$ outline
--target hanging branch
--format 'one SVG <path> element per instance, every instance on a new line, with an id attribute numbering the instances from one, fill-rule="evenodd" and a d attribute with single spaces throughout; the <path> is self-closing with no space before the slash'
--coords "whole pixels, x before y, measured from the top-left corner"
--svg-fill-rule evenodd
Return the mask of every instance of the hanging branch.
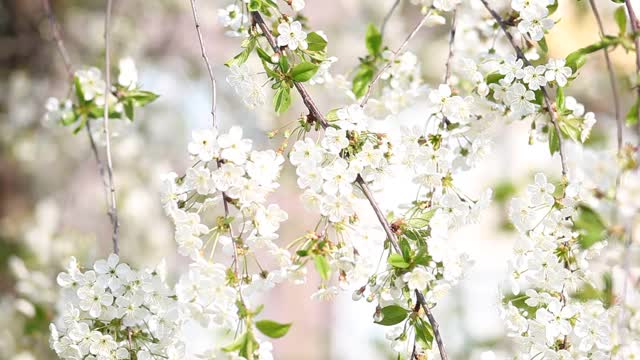
<path id="1" fill-rule="evenodd" d="M 109 184 L 110 201 L 109 208 L 109 214 L 111 219 L 113 230 L 112 234 L 113 250 L 115 254 L 119 254 L 118 234 L 119 236 L 119 223 L 117 211 L 116 193 L 113 172 L 109 123 L 109 114 L 108 97 L 110 93 L 111 86 L 110 71 L 110 24 L 112 8 L 112 0 L 107 0 L 107 4 L 104 28 L 105 50 L 105 83 L 103 120 L 104 118 L 104 129 L 106 148 L 107 172 Z"/>
<path id="2" fill-rule="evenodd" d="M 640 21 L 636 15 L 632 5 L 631 0 L 625 0 L 625 4 L 628 14 L 632 31 L 632 36 L 634 40 L 636 59 L 636 80 L 640 75 Z M 637 115 L 636 124 L 639 134 L 640 132 L 640 84 L 636 83 L 637 99 L 638 104 L 637 109 Z"/>
<path id="3" fill-rule="evenodd" d="M 381 38 L 384 38 L 384 35 L 387 24 L 390 19 L 397 8 L 401 1 L 402 0 L 395 0 L 395 1 L 385 16 L 381 25 L 380 30 L 380 34 Z"/>
<path id="4" fill-rule="evenodd" d="M 554 108 L 546 87 L 541 86 L 541 90 L 546 108 L 550 115 L 551 121 L 558 138 L 558 149 L 560 156 L 562 171 L 562 175 L 566 178 L 568 172 L 566 162 L 562 137 L 558 122 L 557 115 Z M 517 45 L 510 32 L 508 31 L 507 26 L 501 16 L 488 4 L 487 0 L 480 0 L 491 15 L 498 24 L 520 60 L 522 60 L 525 65 L 531 66 L 531 64 L 524 54 L 521 48 Z"/>
<path id="5" fill-rule="evenodd" d="M 452 15 L 451 26 L 448 47 L 448 53 L 447 60 L 445 66 L 445 75 L 443 83 L 447 84 L 451 76 L 451 64 L 453 57 L 454 48 L 454 44 L 456 33 L 456 25 L 457 27 L 456 19 L 457 9 L 454 9 Z"/>
<path id="6" fill-rule="evenodd" d="M 72 81 L 74 77 L 73 64 L 66 49 L 60 30 L 59 24 L 51 8 L 49 0 L 43 0 L 42 3 L 58 50 L 63 60 L 67 74 Z M 91 150 L 94 156 L 101 180 L 107 205 L 110 201 L 109 194 L 109 187 L 106 179 L 105 168 L 104 164 L 99 155 L 99 152 L 91 128 L 90 121 L 87 121 L 85 125 Z M 112 216 L 109 214 L 110 220 Z"/>
<path id="7" fill-rule="evenodd" d="M 356 180 L 375 213 L 387 237 L 396 251 L 399 252 L 400 248 L 397 238 L 391 227 L 365 181 L 358 175 Z M 304 86 L 298 82 L 293 82 L 310 114 L 311 120 L 318 123 L 323 128 L 327 128 L 329 125 L 324 115 L 320 112 Z M 259 27 L 266 38 L 269 44 L 275 53 L 282 56 L 282 51 L 277 45 L 272 33 L 259 12 L 253 11 L 251 15 L 253 23 Z M 444 360 L 448 359 L 439 331 L 438 325 L 431 314 L 428 318 L 434 332 L 440 352 L 441 358 Z M 425 313 L 430 314 L 429 310 L 425 310 Z M 409 38 L 413 37 L 414 33 Z"/>
<path id="8" fill-rule="evenodd" d="M 71 80 L 73 79 L 74 73 L 72 64 L 61 35 L 58 23 L 54 14 L 51 7 L 49 0 L 42 0 L 42 3 L 45 13 L 47 16 L 52 35 L 57 47 L 58 51 L 62 58 L 67 74 Z"/>
<path id="9" fill-rule="evenodd" d="M 615 115 L 617 132 L 617 147 L 619 153 L 623 143 L 623 120 L 621 116 L 620 104 L 615 73 L 609 54 L 609 50 L 606 47 L 603 52 L 609 76 L 610 84 L 612 90 L 612 94 L 614 102 Z M 601 37 L 605 36 L 604 28 L 595 0 L 589 0 L 590 4 L 600 32 Z"/>
<path id="10" fill-rule="evenodd" d="M 434 336 L 440 352 L 442 360 L 448 360 L 447 353 L 446 353 L 439 329 L 439 326 L 434 317 L 422 293 L 416 289 L 415 292 L 418 304 L 422 307 L 432 327 L 434 334 Z"/>
<path id="11" fill-rule="evenodd" d="M 200 27 L 195 0 L 190 1 L 196 31 L 198 38 L 202 57 L 206 66 L 208 73 L 210 81 L 212 92 L 212 103 L 211 108 L 212 122 L 212 126 L 216 129 L 218 125 L 216 122 L 217 96 L 217 89 L 215 77 L 207 55 Z"/>
<path id="12" fill-rule="evenodd" d="M 217 96 L 217 83 L 210 63 L 207 54 L 202 34 L 200 28 L 199 20 L 195 0 L 190 0 L 193 18 L 203 60 L 208 72 L 212 94 L 212 105 L 211 110 L 212 122 L 212 126 L 215 130 L 219 124 L 216 120 Z M 234 244 L 233 249 L 233 257 L 234 273 L 237 277 L 239 273 L 239 258 L 237 248 Z M 222 192 L 222 196 L 225 218 L 228 218 L 230 213 L 229 204 L 229 199 L 225 192 Z M 229 227 L 229 234 L 235 245 L 235 238 L 231 227 Z M 223 164 L 220 160 L 215 163 L 218 168 Z M 240 292 L 240 296 L 242 299 L 242 295 Z"/>
<path id="13" fill-rule="evenodd" d="M 399 54 L 404 50 L 410 41 L 418 32 L 422 27 L 426 21 L 429 16 L 431 15 L 431 11 L 428 11 L 421 19 L 397 50 L 393 52 L 393 56 L 380 70 L 369 84 L 367 90 L 367 91 L 360 104 L 361 107 L 364 107 L 368 101 L 371 95 L 372 90 L 377 81 L 381 78 L 382 74 L 389 68 L 396 59 Z"/>

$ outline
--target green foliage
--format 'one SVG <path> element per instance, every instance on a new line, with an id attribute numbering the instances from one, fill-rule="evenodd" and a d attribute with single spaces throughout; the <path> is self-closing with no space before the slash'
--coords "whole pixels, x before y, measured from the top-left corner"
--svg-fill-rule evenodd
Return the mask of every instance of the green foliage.
<path id="1" fill-rule="evenodd" d="M 315 64 L 308 62 L 302 62 L 302 63 L 295 65 L 291 71 L 290 75 L 293 80 L 297 82 L 305 82 L 309 80 L 317 73 L 319 66 Z"/>
<path id="2" fill-rule="evenodd" d="M 640 99 L 639 99 L 635 101 L 635 102 L 631 107 L 627 113 L 625 117 L 625 121 L 628 126 L 630 126 L 635 125 L 638 121 L 638 109 L 640 101 Z"/>
<path id="3" fill-rule="evenodd" d="M 272 338 L 280 338 L 287 334 L 292 324 L 291 323 L 285 324 L 280 323 L 270 320 L 260 320 L 255 323 L 256 328 L 265 335 Z"/>
<path id="4" fill-rule="evenodd" d="M 320 276 L 324 281 L 328 281 L 330 277 L 331 273 L 331 269 L 330 265 L 328 261 L 324 256 L 318 255 L 314 255 L 313 257 L 314 261 L 314 264 L 317 271 Z"/>
<path id="5" fill-rule="evenodd" d="M 291 101 L 290 88 L 286 86 L 282 86 L 278 88 L 274 95 L 273 100 L 274 109 L 276 113 L 280 114 L 286 111 L 290 107 Z"/>
<path id="6" fill-rule="evenodd" d="M 382 36 L 380 32 L 374 24 L 370 23 L 367 28 L 365 37 L 365 41 L 366 47 L 368 51 L 372 56 L 376 57 L 380 54 L 382 43 Z"/>
<path id="7" fill-rule="evenodd" d="M 381 309 L 382 317 L 381 321 L 377 321 L 374 323 L 385 326 L 390 326 L 395 325 L 400 323 L 406 319 L 409 311 L 398 305 L 390 305 Z"/>
<path id="8" fill-rule="evenodd" d="M 614 19 L 619 29 L 619 34 L 622 34 L 621 35 L 626 33 L 627 23 L 627 18 L 626 11 L 624 6 L 619 6 L 614 12 Z"/>
<path id="9" fill-rule="evenodd" d="M 427 349 L 431 349 L 434 337 L 433 329 L 430 324 L 423 319 L 418 317 L 414 323 L 415 333 L 415 339 L 417 343 L 419 343 L 422 348 Z"/>
<path id="10" fill-rule="evenodd" d="M 325 50 L 327 45 L 327 41 L 321 36 L 315 32 L 310 32 L 312 33 L 307 34 L 307 38 L 306 40 L 308 45 L 308 49 L 306 50 L 313 51 L 323 51 Z"/>
<path id="11" fill-rule="evenodd" d="M 580 234 L 578 240 L 582 248 L 587 249 L 597 242 L 602 241 L 605 237 L 607 233 L 607 227 L 601 217 L 591 208 L 583 204 L 578 207 L 578 214 L 574 222 L 574 229 Z"/>
<path id="12" fill-rule="evenodd" d="M 369 85 L 372 81 L 374 76 L 374 69 L 372 66 L 365 64 L 361 64 L 356 73 L 352 81 L 352 92 L 355 94 L 356 98 L 360 98 L 366 94 Z"/>
<path id="13" fill-rule="evenodd" d="M 405 269 L 410 267 L 410 264 L 406 262 L 401 254 L 393 253 L 395 254 L 392 254 L 388 257 L 387 262 L 391 265 L 396 268 Z"/>

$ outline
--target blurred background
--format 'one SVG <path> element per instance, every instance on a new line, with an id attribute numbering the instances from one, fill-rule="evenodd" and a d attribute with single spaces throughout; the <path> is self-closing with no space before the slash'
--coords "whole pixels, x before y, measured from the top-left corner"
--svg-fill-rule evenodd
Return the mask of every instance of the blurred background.
<path id="1" fill-rule="evenodd" d="M 64 65 L 56 49 L 41 0 L 0 0 L 0 359 L 51 359 L 54 355 L 48 349 L 48 324 L 54 315 L 55 277 L 72 254 L 84 265 L 110 253 L 110 230 L 102 186 L 85 131 L 73 136 L 71 129 L 42 123 L 47 97 L 65 98 L 69 88 Z M 188 0 L 115 1 L 112 25 L 112 60 L 130 56 L 137 63 L 142 87 L 161 95 L 158 100 L 138 113 L 134 124 L 115 123 L 114 163 L 121 222 L 121 255 L 129 263 L 152 266 L 165 258 L 174 280 L 187 262 L 175 252 L 173 229 L 161 208 L 158 192 L 160 176 L 169 171 L 181 172 L 188 164 L 186 146 L 192 129 L 209 126 L 210 88 L 197 41 Z M 506 201 L 525 186 L 535 171 L 559 172 L 558 158 L 550 158 L 545 144 L 528 146 L 528 124 L 516 123 L 495 132 L 493 151 L 482 166 L 461 181 L 461 187 L 472 194 L 492 186 L 496 195 L 494 203 L 478 224 L 464 228 L 450 240 L 469 254 L 474 263 L 467 277 L 435 310 L 452 359 L 492 359 L 501 358 L 503 332 L 498 308 L 501 287 L 515 235 L 506 223 Z M 288 336 L 274 342 L 278 359 L 394 359 L 383 339 L 384 329 L 368 324 L 374 309 L 363 302 L 352 303 L 350 292 L 328 302 L 310 301 L 309 296 L 314 290 L 313 279 L 309 287 L 281 286 L 274 290 L 267 302 L 267 311 L 276 318 L 295 322 Z M 265 132 L 296 120 L 303 111 L 299 101 L 285 115 L 274 117 L 270 102 L 255 111 L 248 110 L 224 80 L 229 71 L 221 65 L 239 51 L 239 40 L 227 37 L 217 21 L 217 9 L 228 5 L 226 0 L 200 0 L 199 5 L 202 30 L 219 86 L 219 115 L 223 129 L 239 124 L 257 148 L 278 147 L 278 140 L 269 140 Z M 329 39 L 328 53 L 340 59 L 331 72 L 346 74 L 358 64 L 357 58 L 366 53 L 363 39 L 367 23 L 379 24 L 395 0 L 351 0 L 329 1 L 308 0 L 304 11 L 314 29 L 323 29 Z M 104 1 L 84 0 L 51 1 L 74 67 L 95 66 L 103 68 Z M 596 52 L 581 71 L 589 73 L 571 86 L 570 93 L 597 115 L 598 122 L 592 146 L 611 146 L 615 125 L 609 84 L 602 54 Z M 556 19 L 561 19 L 547 39 L 551 57 L 564 57 L 573 50 L 598 41 L 598 31 L 587 1 L 561 1 Z M 448 26 L 423 29 L 410 46 L 420 59 L 425 81 L 433 87 L 441 80 L 446 57 Z M 285 167 L 282 188 L 274 200 L 290 213 L 288 225 L 281 234 L 282 242 L 294 238 L 313 223 L 315 215 L 304 211 L 299 204 L 293 169 Z M 385 43 L 396 49 L 419 18 L 419 10 L 404 0 L 388 24 Z M 612 55 L 618 78 L 625 112 L 631 104 L 629 75 L 634 72 L 633 56 L 617 49 Z M 350 103 L 346 97 L 318 87 L 311 90 L 321 109 L 329 109 Z M 597 0 L 607 29 L 613 33 L 617 31 L 612 15 L 614 3 L 608 0 Z M 378 196 L 390 209 L 394 203 L 411 198 L 411 192 L 388 190 Z M 423 109 L 419 104 L 398 114 L 397 121 L 421 116 Z"/>

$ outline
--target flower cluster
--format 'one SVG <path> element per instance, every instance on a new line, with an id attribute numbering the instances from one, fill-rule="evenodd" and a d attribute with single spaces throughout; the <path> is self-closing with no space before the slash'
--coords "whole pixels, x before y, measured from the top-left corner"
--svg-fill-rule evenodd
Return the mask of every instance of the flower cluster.
<path id="1" fill-rule="evenodd" d="M 520 18 L 517 28 L 523 35 L 527 35 L 534 41 L 541 41 L 544 37 L 545 33 L 552 28 L 555 23 L 553 19 L 549 18 L 549 15 L 551 15 L 550 8 L 558 6 L 556 0 L 536 0 L 532 1 L 522 0 L 511 1 L 511 8 L 515 11 L 519 13 Z"/>
<path id="2" fill-rule="evenodd" d="M 120 261 L 117 255 L 111 254 L 108 259 L 96 261 L 92 270 L 82 271 L 73 257 L 66 271 L 58 275 L 57 282 L 63 289 L 64 306 L 57 325 L 51 324 L 51 346 L 61 359 L 128 359 L 134 357 L 138 359 L 152 359 L 159 357 L 170 359 L 182 358 L 183 345 L 178 340 L 178 306 L 171 288 L 164 281 L 160 269 L 136 271 Z"/>
<path id="3" fill-rule="evenodd" d="M 266 335 L 275 337 L 272 327 L 264 328 L 254 318 L 262 308 L 255 303 L 259 296 L 284 280 L 304 277 L 304 272 L 292 265 L 291 256 L 287 250 L 276 245 L 280 224 L 287 219 L 287 214 L 277 204 L 267 204 L 267 195 L 280 186 L 277 182 L 284 158 L 273 150 L 260 151 L 252 150 L 252 141 L 244 138 L 240 127 L 233 127 L 226 133 L 220 133 L 215 129 L 195 130 L 188 149 L 195 162 L 182 177 L 172 172 L 165 177 L 162 198 L 165 209 L 175 224 L 175 236 L 179 252 L 192 260 L 187 273 L 182 276 L 176 286 L 177 299 L 184 307 L 184 316 L 206 328 L 215 328 L 226 334 L 233 333 L 241 325 L 245 332 L 236 336 L 232 345 L 215 344 L 209 351 L 211 356 L 227 353 L 254 359 L 254 350 L 260 359 L 270 359 L 270 343 L 258 340 L 255 336 L 255 326 Z M 223 216 L 216 214 L 215 209 L 225 209 Z M 280 332 L 287 324 L 278 324 Z M 255 271 L 249 264 L 257 264 Z"/>
<path id="4" fill-rule="evenodd" d="M 45 121 L 49 123 L 60 124 L 64 126 L 74 126 L 74 132 L 78 132 L 90 121 L 94 121 L 103 117 L 105 104 L 105 93 L 106 85 L 99 68 L 92 67 L 87 69 L 78 70 L 74 75 L 73 82 L 73 98 L 62 101 L 56 98 L 47 99 Z M 137 68 L 131 58 L 124 58 L 119 61 L 119 71 L 117 82 L 113 84 L 107 98 L 107 105 L 110 118 L 134 120 L 135 107 L 141 107 L 155 100 L 158 96 L 152 92 L 139 89 Z"/>
<path id="5" fill-rule="evenodd" d="M 514 297 L 507 296 L 504 315 L 511 336 L 515 337 L 518 344 L 518 356 L 524 358 L 540 354 L 550 358 L 581 358 L 608 359 L 612 350 L 610 316 L 602 301 L 593 299 L 585 303 L 571 297 L 584 284 L 589 282 L 589 263 L 606 243 L 602 242 L 587 249 L 575 221 L 582 211 L 581 185 L 577 183 L 562 184 L 556 193 L 556 186 L 548 182 L 544 173 L 535 175 L 535 183 L 529 186 L 526 197 L 514 199 L 510 209 L 510 217 L 522 236 L 515 249 L 516 256 L 510 262 L 510 286 Z"/>
<path id="6" fill-rule="evenodd" d="M 298 177 L 298 185 L 305 190 L 303 197 L 305 203 L 309 208 L 317 210 L 331 222 L 336 223 L 347 222 L 354 213 L 353 205 L 354 197 L 354 189 L 352 185 L 360 174 L 365 181 L 373 181 L 378 177 L 387 165 L 391 150 L 387 139 L 380 135 L 365 131 L 369 119 L 360 106 L 353 104 L 335 111 L 335 126 L 328 127 L 324 132 L 320 141 L 315 141 L 308 137 L 295 143 L 290 154 L 290 161 L 295 166 Z"/>

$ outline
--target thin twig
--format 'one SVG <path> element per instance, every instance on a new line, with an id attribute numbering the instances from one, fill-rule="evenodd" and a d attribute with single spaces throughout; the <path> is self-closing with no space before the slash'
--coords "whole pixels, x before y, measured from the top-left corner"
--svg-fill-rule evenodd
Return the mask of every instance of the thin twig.
<path id="1" fill-rule="evenodd" d="M 216 128 L 218 124 L 216 122 L 217 95 L 217 90 L 215 76 L 213 72 L 212 67 L 209 61 L 203 39 L 198 18 L 196 5 L 194 0 L 190 0 L 195 27 L 199 42 L 202 57 L 204 61 L 207 68 L 208 73 L 210 80 L 212 91 L 212 103 L 211 107 L 212 123 L 214 128 Z"/>
<path id="2" fill-rule="evenodd" d="M 110 71 L 110 26 L 112 7 L 112 0 L 107 0 L 104 30 L 105 48 L 105 80 L 104 103 L 104 110 L 103 114 L 104 122 L 104 129 L 106 149 L 107 173 L 109 182 L 110 202 L 110 207 L 109 212 L 112 224 L 113 230 L 112 234 L 113 250 L 115 254 L 119 253 L 118 237 L 119 231 L 119 223 L 117 211 L 117 206 L 115 185 L 113 173 L 113 165 L 111 151 L 111 147 L 109 123 L 109 109 L 108 100 L 110 93 L 111 86 Z"/>
<path id="3" fill-rule="evenodd" d="M 369 84 L 367 90 L 367 91 L 360 104 L 361 107 L 364 107 L 368 101 L 371 95 L 372 90 L 377 81 L 381 78 L 382 74 L 391 66 L 396 59 L 399 54 L 404 50 L 410 41 L 418 32 L 422 27 L 431 13 L 430 9 L 421 19 L 411 32 L 406 38 L 400 46 L 393 54 L 392 58 L 384 65 Z"/>
<path id="4" fill-rule="evenodd" d="M 456 33 L 456 25 L 457 27 L 456 19 L 457 9 L 454 9 L 452 14 L 451 27 L 449 39 L 447 60 L 445 66 L 445 75 L 444 79 L 443 84 L 447 84 L 451 76 L 451 63 L 453 58 L 454 48 L 454 44 Z"/>
<path id="5" fill-rule="evenodd" d="M 391 229 L 390 225 L 372 194 L 368 186 L 361 176 L 357 176 L 356 182 L 360 185 L 365 196 L 369 202 L 394 249 L 399 253 L 400 249 L 395 233 Z M 295 86 L 303 100 L 305 105 L 314 119 L 321 127 L 326 128 L 329 126 L 327 121 L 323 114 L 319 111 L 315 103 L 308 93 L 305 87 L 300 83 L 294 82 Z M 275 53 L 283 55 L 268 27 L 259 12 L 251 12 L 252 22 L 260 28 Z M 428 315 L 431 324 L 437 339 L 441 357 L 444 360 L 448 360 L 447 355 L 439 332 L 437 324 L 427 307 L 425 311 Z"/>
<path id="6" fill-rule="evenodd" d="M 71 81 L 74 77 L 73 64 L 68 54 L 60 31 L 60 27 L 55 16 L 52 11 L 49 0 L 43 0 L 42 3 L 48 18 L 49 24 L 58 49 L 58 51 L 63 59 L 67 73 Z M 88 120 L 85 125 L 91 150 L 97 165 L 100 177 L 102 182 L 105 195 L 106 203 L 109 204 L 109 190 L 105 174 L 105 166 L 99 155 L 99 152 L 91 129 L 90 120 Z M 109 216 L 111 218 L 110 213 Z"/>
<path id="7" fill-rule="evenodd" d="M 620 104 L 615 73 L 609 54 L 609 51 L 606 47 L 603 52 L 608 71 L 611 89 L 614 102 L 615 115 L 617 132 L 617 147 L 619 153 L 621 151 L 623 140 L 623 120 L 621 116 Z M 601 37 L 604 37 L 605 33 L 604 28 L 595 0 L 589 0 L 593 13 L 598 25 Z"/>
<path id="8" fill-rule="evenodd" d="M 396 252 L 400 253 L 401 251 L 400 247 L 395 234 L 391 229 L 390 225 L 387 220 L 385 216 L 377 203 L 374 198 L 368 186 L 362 177 L 358 174 L 356 181 L 362 189 L 365 196 L 368 200 L 376 215 L 376 216 L 383 227 L 385 232 Z"/>
<path id="9" fill-rule="evenodd" d="M 42 4 L 48 19 L 49 24 L 51 29 L 52 35 L 56 43 L 58 51 L 62 57 L 65 67 L 68 76 L 72 79 L 74 75 L 73 66 L 63 41 L 60 31 L 59 26 L 50 4 L 49 0 L 42 0 Z"/>
<path id="10" fill-rule="evenodd" d="M 384 38 L 384 35 L 387 24 L 390 19 L 397 8 L 401 1 L 402 0 L 396 0 L 391 7 L 385 16 L 381 25 L 380 30 L 381 38 Z"/>
<path id="11" fill-rule="evenodd" d="M 550 115 L 552 124 L 556 133 L 558 138 L 559 152 L 562 170 L 562 175 L 566 178 L 568 172 L 566 162 L 566 158 L 564 153 L 562 135 L 558 122 L 557 115 L 552 105 L 552 102 L 546 87 L 542 86 L 541 89 L 545 106 Z M 520 47 L 516 43 L 509 31 L 502 17 L 494 10 L 490 6 L 486 0 L 480 0 L 491 15 L 501 28 L 507 39 L 516 53 L 518 58 L 522 60 L 525 65 L 531 66 L 531 64 L 524 54 Z"/>
<path id="12" fill-rule="evenodd" d="M 636 76 L 633 78 L 638 79 L 640 76 L 640 22 L 637 17 L 634 10 L 632 5 L 631 0 L 625 0 L 625 4 L 628 14 L 632 31 L 632 38 L 633 36 L 636 52 Z M 640 103 L 637 107 L 637 118 L 636 125 L 639 134 L 640 132 Z M 636 83 L 637 97 L 637 101 L 640 102 L 640 84 Z"/>
<path id="13" fill-rule="evenodd" d="M 415 292 L 417 301 L 422 307 L 431 325 L 434 335 L 437 344 L 441 355 L 442 360 L 448 360 L 447 354 L 441 336 L 439 329 L 439 326 L 432 313 L 422 293 L 416 289 Z"/>

